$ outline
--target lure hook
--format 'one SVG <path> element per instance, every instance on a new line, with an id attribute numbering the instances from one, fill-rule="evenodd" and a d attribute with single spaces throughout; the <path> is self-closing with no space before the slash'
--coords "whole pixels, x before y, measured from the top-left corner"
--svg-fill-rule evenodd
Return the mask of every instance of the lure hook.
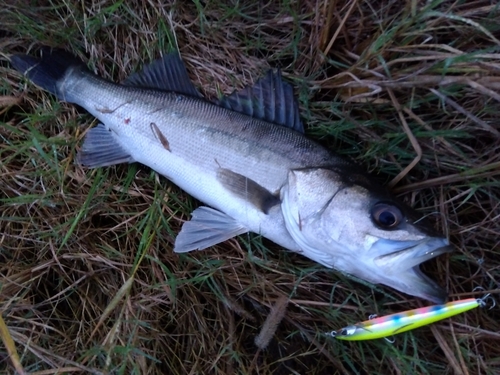
<path id="1" fill-rule="evenodd" d="M 491 301 L 491 306 L 487 309 L 489 310 L 493 309 L 496 305 L 496 300 L 491 295 L 491 293 L 487 293 L 486 295 L 481 298 L 478 299 L 478 302 L 481 307 L 484 307 L 489 304 L 488 303 L 487 301 Z"/>
<path id="2" fill-rule="evenodd" d="M 390 336 L 390 338 L 388 337 L 384 337 L 384 340 L 390 344 L 394 344 L 395 340 L 395 337 L 394 336 Z"/>
<path id="3" fill-rule="evenodd" d="M 493 309 L 496 305 L 496 301 L 494 297 L 491 296 L 491 293 L 487 293 L 487 294 L 482 297 L 483 298 L 478 298 L 477 301 L 480 307 L 484 308 L 487 304 L 488 305 L 487 301 L 491 301 L 491 306 L 487 309 L 489 310 Z M 483 291 L 486 289 L 482 288 L 484 287 L 478 286 L 473 289 L 473 292 L 479 291 Z"/>

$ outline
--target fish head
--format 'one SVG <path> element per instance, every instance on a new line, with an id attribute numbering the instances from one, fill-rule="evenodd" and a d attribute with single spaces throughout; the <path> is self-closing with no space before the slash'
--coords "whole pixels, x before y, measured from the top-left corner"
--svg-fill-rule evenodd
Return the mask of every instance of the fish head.
<path id="1" fill-rule="evenodd" d="M 439 303 L 445 302 L 447 293 L 421 271 L 419 265 L 428 260 L 451 250 L 447 239 L 440 236 L 424 223 L 414 210 L 393 198 L 382 188 L 365 175 L 352 169 L 349 174 L 339 168 L 307 168 L 289 171 L 287 183 L 281 190 L 282 210 L 287 230 L 300 247 L 304 255 L 322 264 L 376 284 L 383 284 L 405 293 Z"/>

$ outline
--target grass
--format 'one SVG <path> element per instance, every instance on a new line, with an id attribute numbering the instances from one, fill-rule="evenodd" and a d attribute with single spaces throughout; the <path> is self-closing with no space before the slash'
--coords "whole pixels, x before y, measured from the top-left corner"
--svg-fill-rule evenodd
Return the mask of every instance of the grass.
<path id="1" fill-rule="evenodd" d="M 500 113 L 500 9 L 491 1 L 333 1 L 225 2 L 221 1 L 113 2 L 46 1 L 26 7 L 26 3 L 9 0 L 0 14 L 0 219 L 0 310 L 6 329 L 1 328 L 0 373 L 60 374 L 267 373 L 350 374 L 497 374 L 500 370 L 499 308 L 474 310 L 435 325 L 396 336 L 393 344 L 380 340 L 356 343 L 334 341 L 324 333 L 367 318 L 371 313 L 382 315 L 422 306 L 423 302 L 383 287 L 367 285 L 324 268 L 296 254 L 288 253 L 259 236 L 245 235 L 201 252 L 177 255 L 172 252 L 173 239 L 198 203 L 149 169 L 135 164 L 87 171 L 73 163 L 84 130 L 96 122 L 85 111 L 57 100 L 25 80 L 8 65 L 12 53 L 34 53 L 43 45 L 66 48 L 82 57 L 100 76 L 119 81 L 164 51 L 178 47 L 197 87 L 209 98 L 252 83 L 269 67 L 282 67 L 283 75 L 295 86 L 308 136 L 353 159 L 388 182 L 400 179 L 392 190 L 434 221 L 436 228 L 447 234 L 456 251 L 424 265 L 426 272 L 448 288 L 452 300 L 489 293 L 498 299 L 500 232 L 500 142 L 498 120 Z M 478 285 L 486 290 L 471 293 Z"/>

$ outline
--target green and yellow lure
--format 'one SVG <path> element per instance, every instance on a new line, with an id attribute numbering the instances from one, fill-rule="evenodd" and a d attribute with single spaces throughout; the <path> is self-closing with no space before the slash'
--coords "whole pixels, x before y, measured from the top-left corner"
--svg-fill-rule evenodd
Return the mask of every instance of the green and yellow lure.
<path id="1" fill-rule="evenodd" d="M 362 340 L 367 340 L 383 338 L 418 328 L 453 316 L 462 313 L 480 306 L 482 307 L 486 305 L 486 299 L 490 296 L 488 295 L 480 299 L 472 298 L 451 302 L 444 304 L 420 308 L 403 312 L 380 317 L 372 319 L 342 328 L 338 331 L 333 331 L 328 334 L 336 339 L 353 341 Z"/>

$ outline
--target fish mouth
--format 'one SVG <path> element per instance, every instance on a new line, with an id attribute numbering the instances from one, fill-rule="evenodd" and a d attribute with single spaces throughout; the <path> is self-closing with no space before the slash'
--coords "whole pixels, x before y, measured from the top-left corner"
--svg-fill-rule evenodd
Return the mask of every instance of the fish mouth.
<path id="1" fill-rule="evenodd" d="M 441 238 L 431 237 L 421 241 L 400 241 L 396 242 L 382 239 L 378 241 L 373 245 L 371 250 L 382 254 L 373 259 L 374 264 L 383 271 L 383 279 L 382 283 L 405 293 L 423 298 L 436 303 L 444 303 L 447 298 L 447 292 L 434 281 L 422 272 L 419 265 L 437 256 L 453 251 L 447 239 Z M 389 248 L 390 252 L 386 252 Z"/>

